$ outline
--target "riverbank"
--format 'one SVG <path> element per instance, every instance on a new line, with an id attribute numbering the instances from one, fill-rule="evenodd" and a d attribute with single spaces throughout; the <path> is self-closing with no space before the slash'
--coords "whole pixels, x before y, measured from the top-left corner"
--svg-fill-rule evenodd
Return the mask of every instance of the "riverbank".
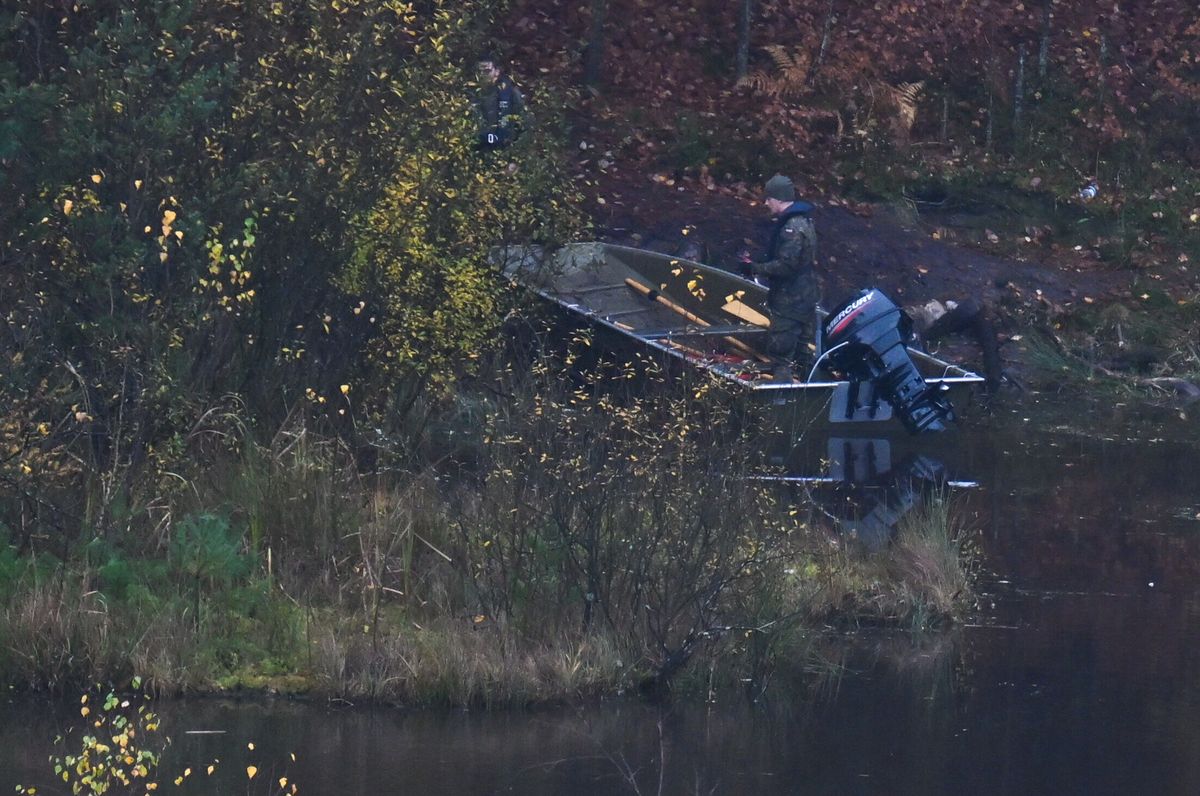
<path id="1" fill-rule="evenodd" d="M 654 694 L 756 681 L 821 628 L 863 623 L 925 630 L 954 623 L 972 604 L 966 531 L 948 496 L 936 492 L 901 521 L 892 548 L 867 550 L 809 495 L 746 478 L 764 464 L 762 419 L 711 382 L 665 383 L 652 373 L 632 382 L 605 376 L 603 362 L 581 373 L 583 386 L 546 362 L 524 386 L 498 385 L 490 400 L 477 393 L 468 416 L 444 417 L 437 465 L 399 470 L 383 459 L 364 472 L 359 451 L 301 426 L 280 430 L 269 446 L 243 439 L 243 455 L 198 461 L 186 487 L 165 504 L 169 535 L 149 528 L 93 537 L 80 547 L 38 536 L 0 557 L 0 670 L 10 686 L 67 692 L 93 682 L 123 682 L 139 675 L 159 695 L 247 689 L 410 704 L 520 705 L 630 692 Z M 580 337 L 567 360 L 591 348 Z"/>
<path id="2" fill-rule="evenodd" d="M 1186 241 L 1142 267 L 1131 268 L 1103 261 L 1092 246 L 1075 248 L 1053 239 L 1010 234 L 1003 241 L 991 242 L 983 233 L 1020 220 L 1004 210 L 1009 204 L 1031 201 L 1025 192 L 992 188 L 984 207 L 968 214 L 906 201 L 855 202 L 840 194 L 805 196 L 819 204 L 813 215 L 819 234 L 819 267 L 826 303 L 835 304 L 867 286 L 878 288 L 909 309 L 933 300 L 974 300 L 988 307 L 996 325 L 1004 367 L 1015 383 L 1053 387 L 1056 382 L 1119 393 L 1141 400 L 1191 399 L 1199 395 L 1200 365 L 1192 344 L 1200 327 L 1200 304 L 1190 273 Z M 613 164 L 589 188 L 589 206 L 601 239 L 662 251 L 728 268 L 746 248 L 756 253 L 769 237 L 771 219 L 752 192 L 716 189 L 695 178 L 656 179 Z M 1057 210 L 1038 204 L 1040 215 L 1024 219 L 1038 227 L 1067 225 L 1083 211 L 1076 202 Z M 985 363 L 977 346 L 952 346 L 952 357 L 982 372 Z M 1091 218 L 1096 225 L 1112 222 Z"/>

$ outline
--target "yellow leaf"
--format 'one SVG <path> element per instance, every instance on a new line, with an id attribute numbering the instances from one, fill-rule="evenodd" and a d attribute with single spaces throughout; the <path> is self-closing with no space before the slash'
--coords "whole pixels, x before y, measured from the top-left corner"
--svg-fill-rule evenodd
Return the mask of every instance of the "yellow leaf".
<path id="1" fill-rule="evenodd" d="M 253 779 L 257 773 L 258 770 L 256 766 L 251 765 L 246 767 L 246 771 L 248 779 Z"/>
<path id="2" fill-rule="evenodd" d="M 340 386 L 340 390 L 343 395 L 347 395 L 350 391 L 350 387 L 347 383 Z"/>
<path id="3" fill-rule="evenodd" d="M 102 180 L 102 176 L 99 173 L 91 175 L 91 181 L 95 184 L 100 184 Z"/>
<path id="4" fill-rule="evenodd" d="M 252 751 L 256 748 L 253 742 L 249 742 L 247 745 L 247 748 Z"/>
<path id="5" fill-rule="evenodd" d="M 139 179 L 134 181 L 134 183 L 135 189 L 140 190 L 141 186 L 142 188 L 143 181 Z"/>
<path id="6" fill-rule="evenodd" d="M 168 209 L 169 210 L 164 211 L 163 218 L 163 225 L 169 225 L 173 223 L 177 216 L 176 212 Z"/>
<path id="7" fill-rule="evenodd" d="M 68 215 L 71 213 L 73 206 L 73 201 L 68 199 L 64 201 L 63 206 L 63 210 L 64 214 Z"/>
<path id="8" fill-rule="evenodd" d="M 286 788 L 288 781 L 286 777 L 279 777 L 279 786 L 282 788 Z"/>

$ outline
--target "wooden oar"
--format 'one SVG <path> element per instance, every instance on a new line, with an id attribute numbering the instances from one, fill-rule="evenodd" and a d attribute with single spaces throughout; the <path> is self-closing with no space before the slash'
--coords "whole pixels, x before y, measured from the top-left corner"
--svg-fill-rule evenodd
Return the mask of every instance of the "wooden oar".
<path id="1" fill-rule="evenodd" d="M 662 304 L 694 324 L 704 327 L 711 326 L 709 322 L 691 312 L 667 298 L 657 291 L 631 278 L 626 278 L 625 282 L 628 286 L 650 299 Z M 768 363 L 772 360 L 736 338 L 726 335 L 723 340 L 745 354 L 761 362 Z"/>
<path id="2" fill-rule="evenodd" d="M 669 339 L 659 340 L 659 342 L 679 351 L 687 357 L 702 360 L 708 359 L 708 356 L 702 352 Z M 613 322 L 614 325 L 635 335 L 636 331 L 632 326 L 618 322 Z"/>

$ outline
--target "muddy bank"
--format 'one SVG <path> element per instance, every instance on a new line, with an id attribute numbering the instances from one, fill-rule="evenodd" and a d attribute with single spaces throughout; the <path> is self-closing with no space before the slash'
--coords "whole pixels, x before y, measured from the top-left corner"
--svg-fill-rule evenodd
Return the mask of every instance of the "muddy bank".
<path id="1" fill-rule="evenodd" d="M 1131 291 L 1135 272 L 1104 269 L 1075 257 L 1068 262 L 1048 259 L 1047 253 L 1031 247 L 1028 259 L 1005 258 L 949 241 L 955 230 L 884 206 L 851 203 L 839 199 L 808 195 L 804 197 L 818 206 L 814 216 L 819 231 L 820 263 L 828 303 L 866 286 L 876 286 L 908 303 L 973 296 L 996 304 L 1016 300 L 1052 302 L 1067 308 L 1085 296 L 1119 295 Z M 720 190 L 709 190 L 693 180 L 663 182 L 641 175 L 608 174 L 599 181 L 589 202 L 598 235 L 605 240 L 656 249 L 701 254 L 712 265 L 732 265 L 741 249 L 760 252 L 768 236 L 771 222 L 766 210 L 753 197 Z"/>
<path id="2" fill-rule="evenodd" d="M 1087 251 L 1076 251 L 1008 235 L 1003 241 L 975 219 L 948 213 L 919 214 L 913 206 L 872 205 L 809 194 L 804 197 L 817 204 L 815 216 L 819 237 L 818 265 L 824 285 L 825 306 L 835 305 L 864 287 L 878 287 L 902 305 L 913 307 L 935 299 L 961 302 L 972 298 L 992 309 L 1006 371 L 1013 375 L 1029 372 L 1029 353 L 1021 341 L 1032 327 L 1050 331 L 1058 320 L 1116 302 L 1133 308 L 1143 301 L 1147 272 L 1109 267 Z M 740 186 L 731 190 L 694 179 L 620 172 L 614 167 L 594 183 L 588 201 L 597 237 L 603 240 L 670 253 L 733 269 L 741 251 L 759 256 L 770 234 L 771 219 L 753 191 Z M 972 344 L 946 343 L 941 349 L 976 367 L 983 365 Z M 1179 277 L 1155 283 L 1169 289 L 1180 289 Z M 1017 256 L 1000 256 L 985 250 L 989 246 L 998 250 L 1017 250 Z"/>

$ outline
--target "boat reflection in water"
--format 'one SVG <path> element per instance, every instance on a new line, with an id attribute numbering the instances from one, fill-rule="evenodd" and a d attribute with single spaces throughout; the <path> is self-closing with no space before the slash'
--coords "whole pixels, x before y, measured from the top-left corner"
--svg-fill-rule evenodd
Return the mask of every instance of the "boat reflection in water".
<path id="1" fill-rule="evenodd" d="M 902 446 L 899 458 L 893 458 L 893 441 L 886 438 L 835 437 L 828 437 L 825 456 L 817 469 L 808 469 L 809 475 L 796 463 L 806 461 L 794 448 L 788 456 L 772 456 L 771 465 L 780 469 L 781 474 L 761 474 L 750 477 L 756 480 L 786 484 L 803 490 L 804 498 L 836 522 L 842 533 L 872 552 L 885 548 L 894 536 L 903 517 L 920 508 L 930 500 L 953 490 L 975 488 L 979 484 L 954 472 L 938 457 Z"/>

